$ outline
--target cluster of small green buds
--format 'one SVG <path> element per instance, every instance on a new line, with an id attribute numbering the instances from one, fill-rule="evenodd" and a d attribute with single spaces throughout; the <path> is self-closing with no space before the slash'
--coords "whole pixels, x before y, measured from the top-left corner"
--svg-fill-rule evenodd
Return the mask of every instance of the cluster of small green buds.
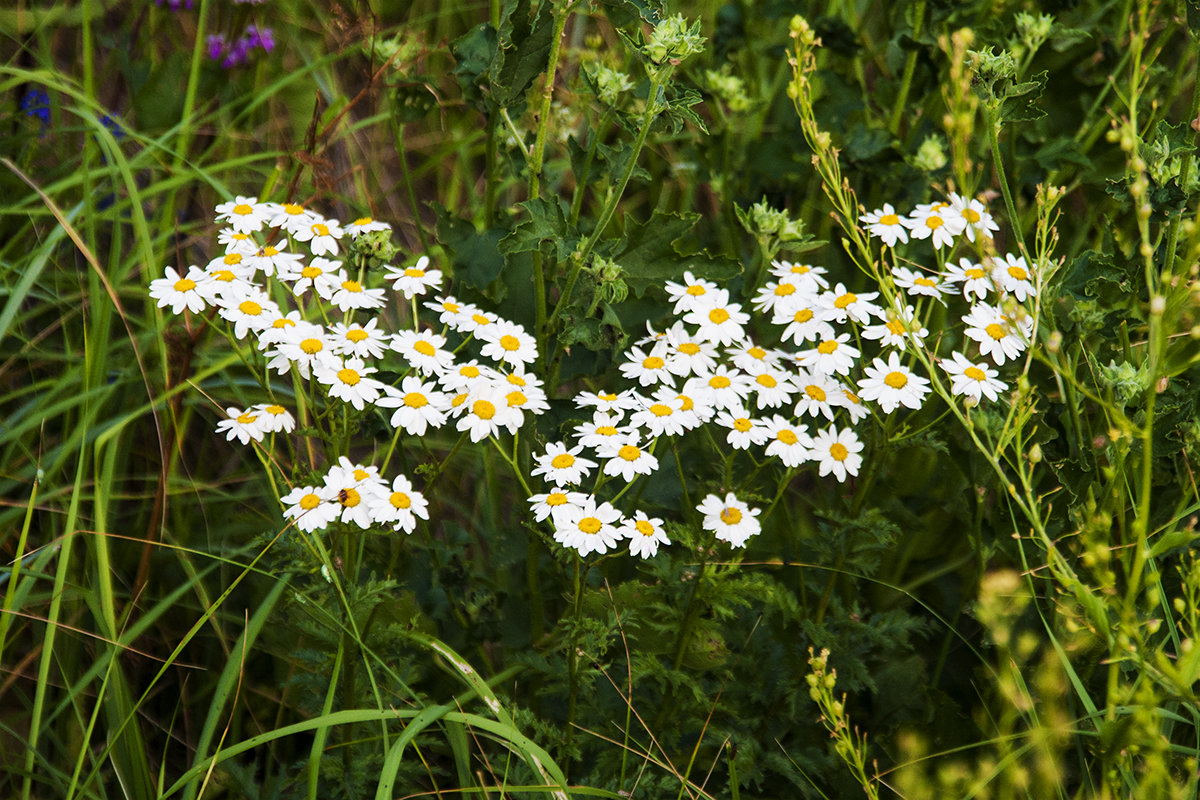
<path id="1" fill-rule="evenodd" d="M 351 263 L 365 269 L 373 269 L 392 264 L 396 258 L 400 254 L 400 250 L 391 242 L 391 230 L 381 230 L 377 231 L 368 231 L 351 240 L 349 244 L 349 254 Z"/>
<path id="2" fill-rule="evenodd" d="M 612 304 L 621 302 L 627 298 L 630 289 L 624 279 L 624 270 L 615 262 L 596 255 L 593 262 L 586 270 L 595 282 L 597 286 L 596 295 L 597 300 Z"/>
<path id="3" fill-rule="evenodd" d="M 1015 22 L 1018 44 L 1030 53 L 1036 52 L 1049 37 L 1054 25 L 1054 17 L 1046 14 L 1035 15 L 1024 12 L 1018 12 L 1015 16 Z"/>
<path id="4" fill-rule="evenodd" d="M 918 169 L 927 172 L 934 172 L 944 167 L 948 161 L 943 138 L 936 135 L 932 135 L 925 138 L 912 160 L 912 165 Z"/>
<path id="5" fill-rule="evenodd" d="M 655 64 L 671 63 L 678 64 L 690 57 L 703 52 L 706 39 L 699 34 L 700 22 L 689 25 L 686 19 L 679 13 L 665 19 L 657 25 L 643 48 L 643 53 Z"/>
<path id="6" fill-rule="evenodd" d="M 593 87 L 599 100 L 610 106 L 617 106 L 621 95 L 632 89 L 632 83 L 626 73 L 596 62 L 589 62 L 584 66 L 585 74 Z"/>
<path id="7" fill-rule="evenodd" d="M 803 220 L 789 218 L 785 211 L 779 210 L 772 207 L 764 199 L 750 207 L 748 214 L 740 215 L 743 225 L 749 233 L 762 237 L 775 237 L 782 242 L 794 241 L 805 237 Z"/>
<path id="8" fill-rule="evenodd" d="M 982 90 L 981 96 L 992 101 L 1005 95 L 999 90 L 1006 81 L 1015 81 L 1017 76 L 1017 63 L 1011 52 L 1005 50 L 994 52 L 992 47 L 981 50 L 968 50 L 967 55 L 967 64 Z"/>
<path id="9" fill-rule="evenodd" d="M 799 41 L 801 45 L 808 47 L 816 46 L 819 42 L 815 32 L 804 17 L 800 15 L 794 15 L 791 20 L 789 26 L 789 36 Z"/>
<path id="10" fill-rule="evenodd" d="M 744 81 L 739 77 L 731 74 L 729 65 L 727 64 L 720 70 L 704 70 L 703 75 L 703 84 L 705 88 L 725 104 L 733 113 L 741 113 L 750 109 L 752 102 L 746 90 Z"/>

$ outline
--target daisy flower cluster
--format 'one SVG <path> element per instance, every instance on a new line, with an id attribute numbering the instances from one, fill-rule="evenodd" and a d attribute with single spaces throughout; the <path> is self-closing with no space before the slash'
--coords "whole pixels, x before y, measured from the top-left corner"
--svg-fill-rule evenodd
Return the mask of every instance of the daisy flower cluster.
<path id="1" fill-rule="evenodd" d="M 385 267 L 379 287 L 366 284 L 378 271 L 349 267 L 354 239 L 390 231 L 388 224 L 365 217 L 346 224 L 294 203 L 278 204 L 241 196 L 216 208 L 221 253 L 202 266 L 165 270 L 165 277 L 151 282 L 150 295 L 160 307 L 223 319 L 229 338 L 252 349 L 265 372 L 293 378 L 298 402 L 319 414 L 342 405 L 361 413 L 377 408 L 398 432 L 418 436 L 450 424 L 476 442 L 522 426 L 528 414 L 540 414 L 549 407 L 540 379 L 525 370 L 537 357 L 536 341 L 522 326 L 446 294 L 423 302 L 437 327 L 422 326 L 417 303 L 442 287 L 443 275 L 425 256 L 404 267 Z M 375 466 L 351 463 L 344 457 L 325 474 L 321 485 L 300 487 L 280 498 L 286 514 L 301 530 L 314 531 L 339 521 L 366 529 L 381 526 L 411 533 L 418 517 L 427 519 L 427 503 L 405 475 L 384 479 Z M 245 445 L 296 430 L 296 417 L 281 404 L 270 402 L 244 409 L 228 407 L 216 431 Z M 401 296 L 413 310 L 412 328 L 392 331 L 380 313 Z M 472 341 L 479 352 L 451 350 L 451 341 L 458 347 Z M 381 381 L 381 371 L 398 378 Z"/>
<path id="2" fill-rule="evenodd" d="M 999 367 L 1016 360 L 1029 347 L 1035 320 L 1030 305 L 1039 292 L 1039 276 L 1022 255 L 991 253 L 991 234 L 999 228 L 981 201 L 950 193 L 947 201 L 918 205 L 908 216 L 900 216 L 890 204 L 861 217 L 868 232 L 889 247 L 912 240 L 929 239 L 937 249 L 939 269 L 931 270 L 895 266 L 889 271 L 899 298 L 907 303 L 948 305 L 948 299 L 959 297 L 969 306 L 960 316 L 966 347 L 937 360 L 951 382 L 951 394 L 965 398 L 968 405 L 997 400 L 1008 385 L 999 379 Z M 920 347 L 926 332 L 908 330 L 913 306 L 907 305 L 904 314 L 892 311 L 889 326 L 894 336 L 906 337 Z M 986 254 L 979 258 L 961 257 L 955 262 L 947 254 L 964 239 Z M 890 341 L 883 335 L 883 342 L 903 347 L 903 341 Z"/>

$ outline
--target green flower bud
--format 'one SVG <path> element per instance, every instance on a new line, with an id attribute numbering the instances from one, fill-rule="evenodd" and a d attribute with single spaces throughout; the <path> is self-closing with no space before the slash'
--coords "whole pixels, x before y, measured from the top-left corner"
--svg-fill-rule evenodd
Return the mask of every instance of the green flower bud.
<path id="1" fill-rule="evenodd" d="M 661 64 L 668 61 L 677 64 L 691 56 L 703 52 L 705 38 L 699 35 L 700 25 L 699 21 L 690 26 L 682 15 L 676 14 L 660 22 L 655 28 L 649 40 L 643 47 L 644 54 L 655 64 Z"/>

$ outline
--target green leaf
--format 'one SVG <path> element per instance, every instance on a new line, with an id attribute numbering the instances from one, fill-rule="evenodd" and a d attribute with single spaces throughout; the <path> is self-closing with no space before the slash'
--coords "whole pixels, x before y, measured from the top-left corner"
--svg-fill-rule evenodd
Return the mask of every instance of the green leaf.
<path id="1" fill-rule="evenodd" d="M 1049 72 L 1044 70 L 1034 76 L 1032 80 L 1012 85 L 1002 91 L 1003 99 L 1000 116 L 1004 122 L 1024 122 L 1033 121 L 1046 116 L 1046 112 L 1037 106 L 1045 89 Z"/>
<path id="2" fill-rule="evenodd" d="M 451 46 L 451 52 L 457 63 L 454 70 L 455 77 L 459 84 L 464 100 L 472 106 L 481 111 L 487 112 L 489 108 L 488 97 L 483 88 L 489 83 L 488 73 L 499 49 L 499 38 L 495 28 L 485 23 L 477 26 L 454 41 Z"/>
<path id="3" fill-rule="evenodd" d="M 445 208 L 437 204 L 433 204 L 437 218 L 436 231 L 438 240 L 451 255 L 452 275 L 482 292 L 498 278 L 504 266 L 504 260 L 498 248 L 499 241 L 509 232 L 498 227 L 479 232 L 470 221 L 451 216 Z"/>
<path id="4" fill-rule="evenodd" d="M 617 29 L 625 27 L 640 20 L 655 26 L 666 16 L 666 5 L 665 0 L 595 0 L 593 6 L 598 5 L 603 7 L 610 23 Z"/>
<path id="5" fill-rule="evenodd" d="M 498 242 L 499 252 L 505 254 L 540 251 L 544 242 L 552 242 L 555 246 L 558 261 L 564 261 L 575 250 L 580 238 L 579 233 L 569 225 L 560 201 L 552 198 L 536 198 L 516 204 L 528 213 L 528 218 L 515 226 L 511 232 Z"/>
<path id="6" fill-rule="evenodd" d="M 679 278 L 686 269 L 696 276 L 716 281 L 728 280 L 741 272 L 741 266 L 734 260 L 721 256 L 713 256 L 705 252 L 683 252 L 675 243 L 690 231 L 699 218 L 698 214 L 677 214 L 655 211 L 647 221 L 629 223 L 612 259 L 621 265 L 626 274 L 626 282 L 639 298 L 648 287 Z"/>
<path id="7" fill-rule="evenodd" d="M 518 0 L 503 18 L 499 33 L 500 46 L 492 68 L 493 79 L 492 84 L 495 101 L 500 107 L 513 108 L 523 105 L 525 95 L 537 77 L 545 73 L 553 36 L 553 20 L 552 3 L 544 0 L 530 20 L 530 0 Z"/>

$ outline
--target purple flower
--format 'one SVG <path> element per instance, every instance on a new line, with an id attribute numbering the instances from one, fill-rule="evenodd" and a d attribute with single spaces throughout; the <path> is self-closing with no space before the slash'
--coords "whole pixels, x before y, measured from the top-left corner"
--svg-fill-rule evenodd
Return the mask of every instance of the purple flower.
<path id="1" fill-rule="evenodd" d="M 27 116 L 36 117 L 41 121 L 43 127 L 50 122 L 50 99 L 48 93 L 41 89 L 34 88 L 27 91 L 20 103 L 21 110 L 25 111 Z"/>
<path id="2" fill-rule="evenodd" d="M 193 0 L 155 0 L 157 6 L 161 6 L 165 5 L 171 10 L 177 12 L 182 9 L 192 10 L 193 6 Z"/>

